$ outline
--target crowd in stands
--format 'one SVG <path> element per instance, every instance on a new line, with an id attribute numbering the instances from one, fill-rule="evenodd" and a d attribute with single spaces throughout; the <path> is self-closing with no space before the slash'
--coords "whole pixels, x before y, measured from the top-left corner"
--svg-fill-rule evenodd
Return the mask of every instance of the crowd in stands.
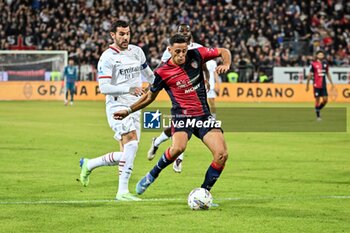
<path id="1" fill-rule="evenodd" d="M 112 42 L 109 33 L 112 19 L 122 19 L 130 21 L 132 26 L 132 43 L 138 45 L 143 48 L 152 67 L 157 66 L 160 62 L 160 58 L 168 43 L 168 39 L 174 32 L 178 23 L 187 23 L 192 27 L 194 40 L 206 46 L 214 47 L 218 46 L 227 48 L 232 52 L 233 68 L 247 67 L 256 72 L 265 72 L 273 66 L 304 66 L 308 65 L 314 53 L 321 49 L 325 51 L 330 65 L 341 66 L 348 66 L 350 57 L 350 1 L 344 0 L 312 0 L 308 1 L 294 0 L 146 0 L 65 0 L 0 0 L 0 50 L 11 49 L 19 35 L 23 36 L 27 44 L 35 45 L 38 50 L 67 50 L 70 56 L 75 58 L 78 64 L 97 64 L 100 55 L 108 46 Z"/>

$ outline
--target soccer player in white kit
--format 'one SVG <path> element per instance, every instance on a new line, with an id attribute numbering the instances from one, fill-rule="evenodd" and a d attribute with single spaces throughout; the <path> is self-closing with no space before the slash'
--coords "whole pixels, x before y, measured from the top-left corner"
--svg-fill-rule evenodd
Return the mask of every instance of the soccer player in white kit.
<path id="1" fill-rule="evenodd" d="M 155 157 L 156 152 L 158 149 L 161 143 L 168 140 L 171 136 L 171 131 L 169 127 L 162 132 L 159 136 L 152 139 L 152 143 L 147 155 L 148 159 L 151 160 Z M 193 42 L 192 37 L 191 29 L 189 25 L 187 24 L 180 24 L 177 29 L 177 34 L 181 34 L 187 38 L 188 44 L 188 50 L 199 48 L 199 47 L 203 47 L 202 45 L 195 42 Z M 182 162 L 184 158 L 184 156 L 182 152 L 176 159 L 173 164 L 173 170 L 179 174 L 182 170 Z M 211 68 L 215 63 L 214 73 L 217 66 L 215 60 L 211 60 L 206 63 L 204 69 L 207 77 L 209 74 L 211 77 L 210 71 L 207 64 L 209 62 L 211 62 Z M 161 62 L 163 63 L 167 62 L 167 60 L 171 58 L 171 55 L 167 48 L 164 52 L 161 58 Z"/>
<path id="2" fill-rule="evenodd" d="M 207 93 L 208 102 L 209 104 L 211 113 L 214 118 L 216 118 L 216 109 L 215 98 L 216 98 L 218 94 L 220 89 L 219 84 L 220 82 L 219 77 L 216 71 L 217 64 L 216 61 L 212 60 L 209 60 L 209 61 L 205 63 L 207 67 L 209 74 L 209 85 L 210 87 Z"/>
<path id="3" fill-rule="evenodd" d="M 113 23 L 110 34 L 114 42 L 108 49 L 103 52 L 98 63 L 98 80 L 101 93 L 106 94 L 106 112 L 109 125 L 115 133 L 114 138 L 119 141 L 123 151 L 117 152 L 111 152 L 99 157 L 93 159 L 81 158 L 80 163 L 81 168 L 80 181 L 86 187 L 89 183 L 89 176 L 95 168 L 103 166 L 114 166 L 119 165 L 120 172 L 119 175 L 119 184 L 116 199 L 122 201 L 137 201 L 141 199 L 129 193 L 128 184 L 132 172 L 134 159 L 138 148 L 138 144 L 140 137 L 140 111 L 131 114 L 126 118 L 121 121 L 113 120 L 113 113 L 122 109 L 130 109 L 129 106 L 136 102 L 144 92 L 142 88 L 142 81 L 141 74 L 146 78 L 149 83 L 153 83 L 154 78 L 154 74 L 147 64 L 145 55 L 141 48 L 137 46 L 129 44 L 130 38 L 130 27 L 128 23 L 124 21 L 119 20 Z"/>

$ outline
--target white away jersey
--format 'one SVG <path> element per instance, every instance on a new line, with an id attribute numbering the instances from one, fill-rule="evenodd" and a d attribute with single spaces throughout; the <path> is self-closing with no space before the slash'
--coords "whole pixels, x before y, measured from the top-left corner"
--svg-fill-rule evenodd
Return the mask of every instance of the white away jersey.
<path id="1" fill-rule="evenodd" d="M 129 90 L 130 87 L 142 87 L 141 70 L 148 66 L 147 65 L 145 55 L 141 48 L 137 46 L 133 45 L 129 45 L 127 50 L 121 51 L 111 45 L 107 50 L 103 52 L 98 63 L 98 79 L 106 79 L 113 85 L 120 87 L 125 87 L 125 90 Z M 130 94 L 117 95 L 119 96 L 106 95 L 106 105 L 110 107 L 119 106 L 129 106 L 136 102 L 140 98 Z M 107 80 L 103 80 L 104 82 Z"/>
<path id="2" fill-rule="evenodd" d="M 169 51 L 167 50 L 169 49 L 166 49 L 163 54 L 161 58 L 161 62 L 165 62 L 164 63 L 169 59 L 171 58 L 171 55 Z M 194 42 L 190 43 L 188 46 L 188 50 L 195 49 L 200 47 L 204 47 L 202 45 Z"/>
<path id="3" fill-rule="evenodd" d="M 209 81 L 210 89 L 214 89 L 215 85 L 215 78 L 214 73 L 216 69 L 217 65 L 216 61 L 214 60 L 210 60 L 205 63 L 209 72 L 210 78 L 209 76 Z"/>

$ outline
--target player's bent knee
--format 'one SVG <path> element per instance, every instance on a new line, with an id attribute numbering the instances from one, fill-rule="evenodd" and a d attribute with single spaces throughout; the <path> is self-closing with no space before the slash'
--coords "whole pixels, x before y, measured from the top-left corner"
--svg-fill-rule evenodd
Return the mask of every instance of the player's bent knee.
<path id="1" fill-rule="evenodd" d="M 219 164 L 225 165 L 226 162 L 228 158 L 228 154 L 226 150 L 222 150 L 224 151 L 219 151 L 215 156 L 216 159 Z"/>
<path id="2" fill-rule="evenodd" d="M 225 163 L 227 161 L 228 157 L 228 153 L 227 152 L 223 152 L 225 153 L 222 153 L 220 159 L 221 157 L 221 160 Z"/>
<path id="3" fill-rule="evenodd" d="M 129 132 L 125 134 L 122 135 L 122 140 L 123 144 L 125 144 L 131 141 L 132 141 L 136 140 L 137 142 L 137 135 L 136 131 L 132 131 L 130 132 Z"/>

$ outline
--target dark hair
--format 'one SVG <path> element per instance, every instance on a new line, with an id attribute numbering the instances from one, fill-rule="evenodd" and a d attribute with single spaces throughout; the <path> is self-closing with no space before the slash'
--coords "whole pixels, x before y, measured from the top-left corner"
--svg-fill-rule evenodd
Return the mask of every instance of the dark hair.
<path id="1" fill-rule="evenodd" d="M 184 36 L 180 34 L 176 34 L 170 38 L 170 44 L 171 46 L 175 44 L 173 43 L 186 43 L 187 45 L 187 38 Z"/>
<path id="2" fill-rule="evenodd" d="M 112 21 L 111 32 L 116 32 L 118 27 L 124 27 L 122 28 L 130 27 L 130 26 L 129 22 L 121 20 L 117 20 L 113 22 Z"/>
<path id="3" fill-rule="evenodd" d="M 325 54 L 325 52 L 321 50 L 318 50 L 316 53 L 316 57 L 319 53 L 323 53 L 324 56 Z"/>
<path id="4" fill-rule="evenodd" d="M 189 25 L 187 24 L 183 24 L 185 23 L 178 25 L 177 30 L 177 32 L 181 32 L 182 29 L 185 28 L 189 31 L 191 31 L 191 29 Z"/>

